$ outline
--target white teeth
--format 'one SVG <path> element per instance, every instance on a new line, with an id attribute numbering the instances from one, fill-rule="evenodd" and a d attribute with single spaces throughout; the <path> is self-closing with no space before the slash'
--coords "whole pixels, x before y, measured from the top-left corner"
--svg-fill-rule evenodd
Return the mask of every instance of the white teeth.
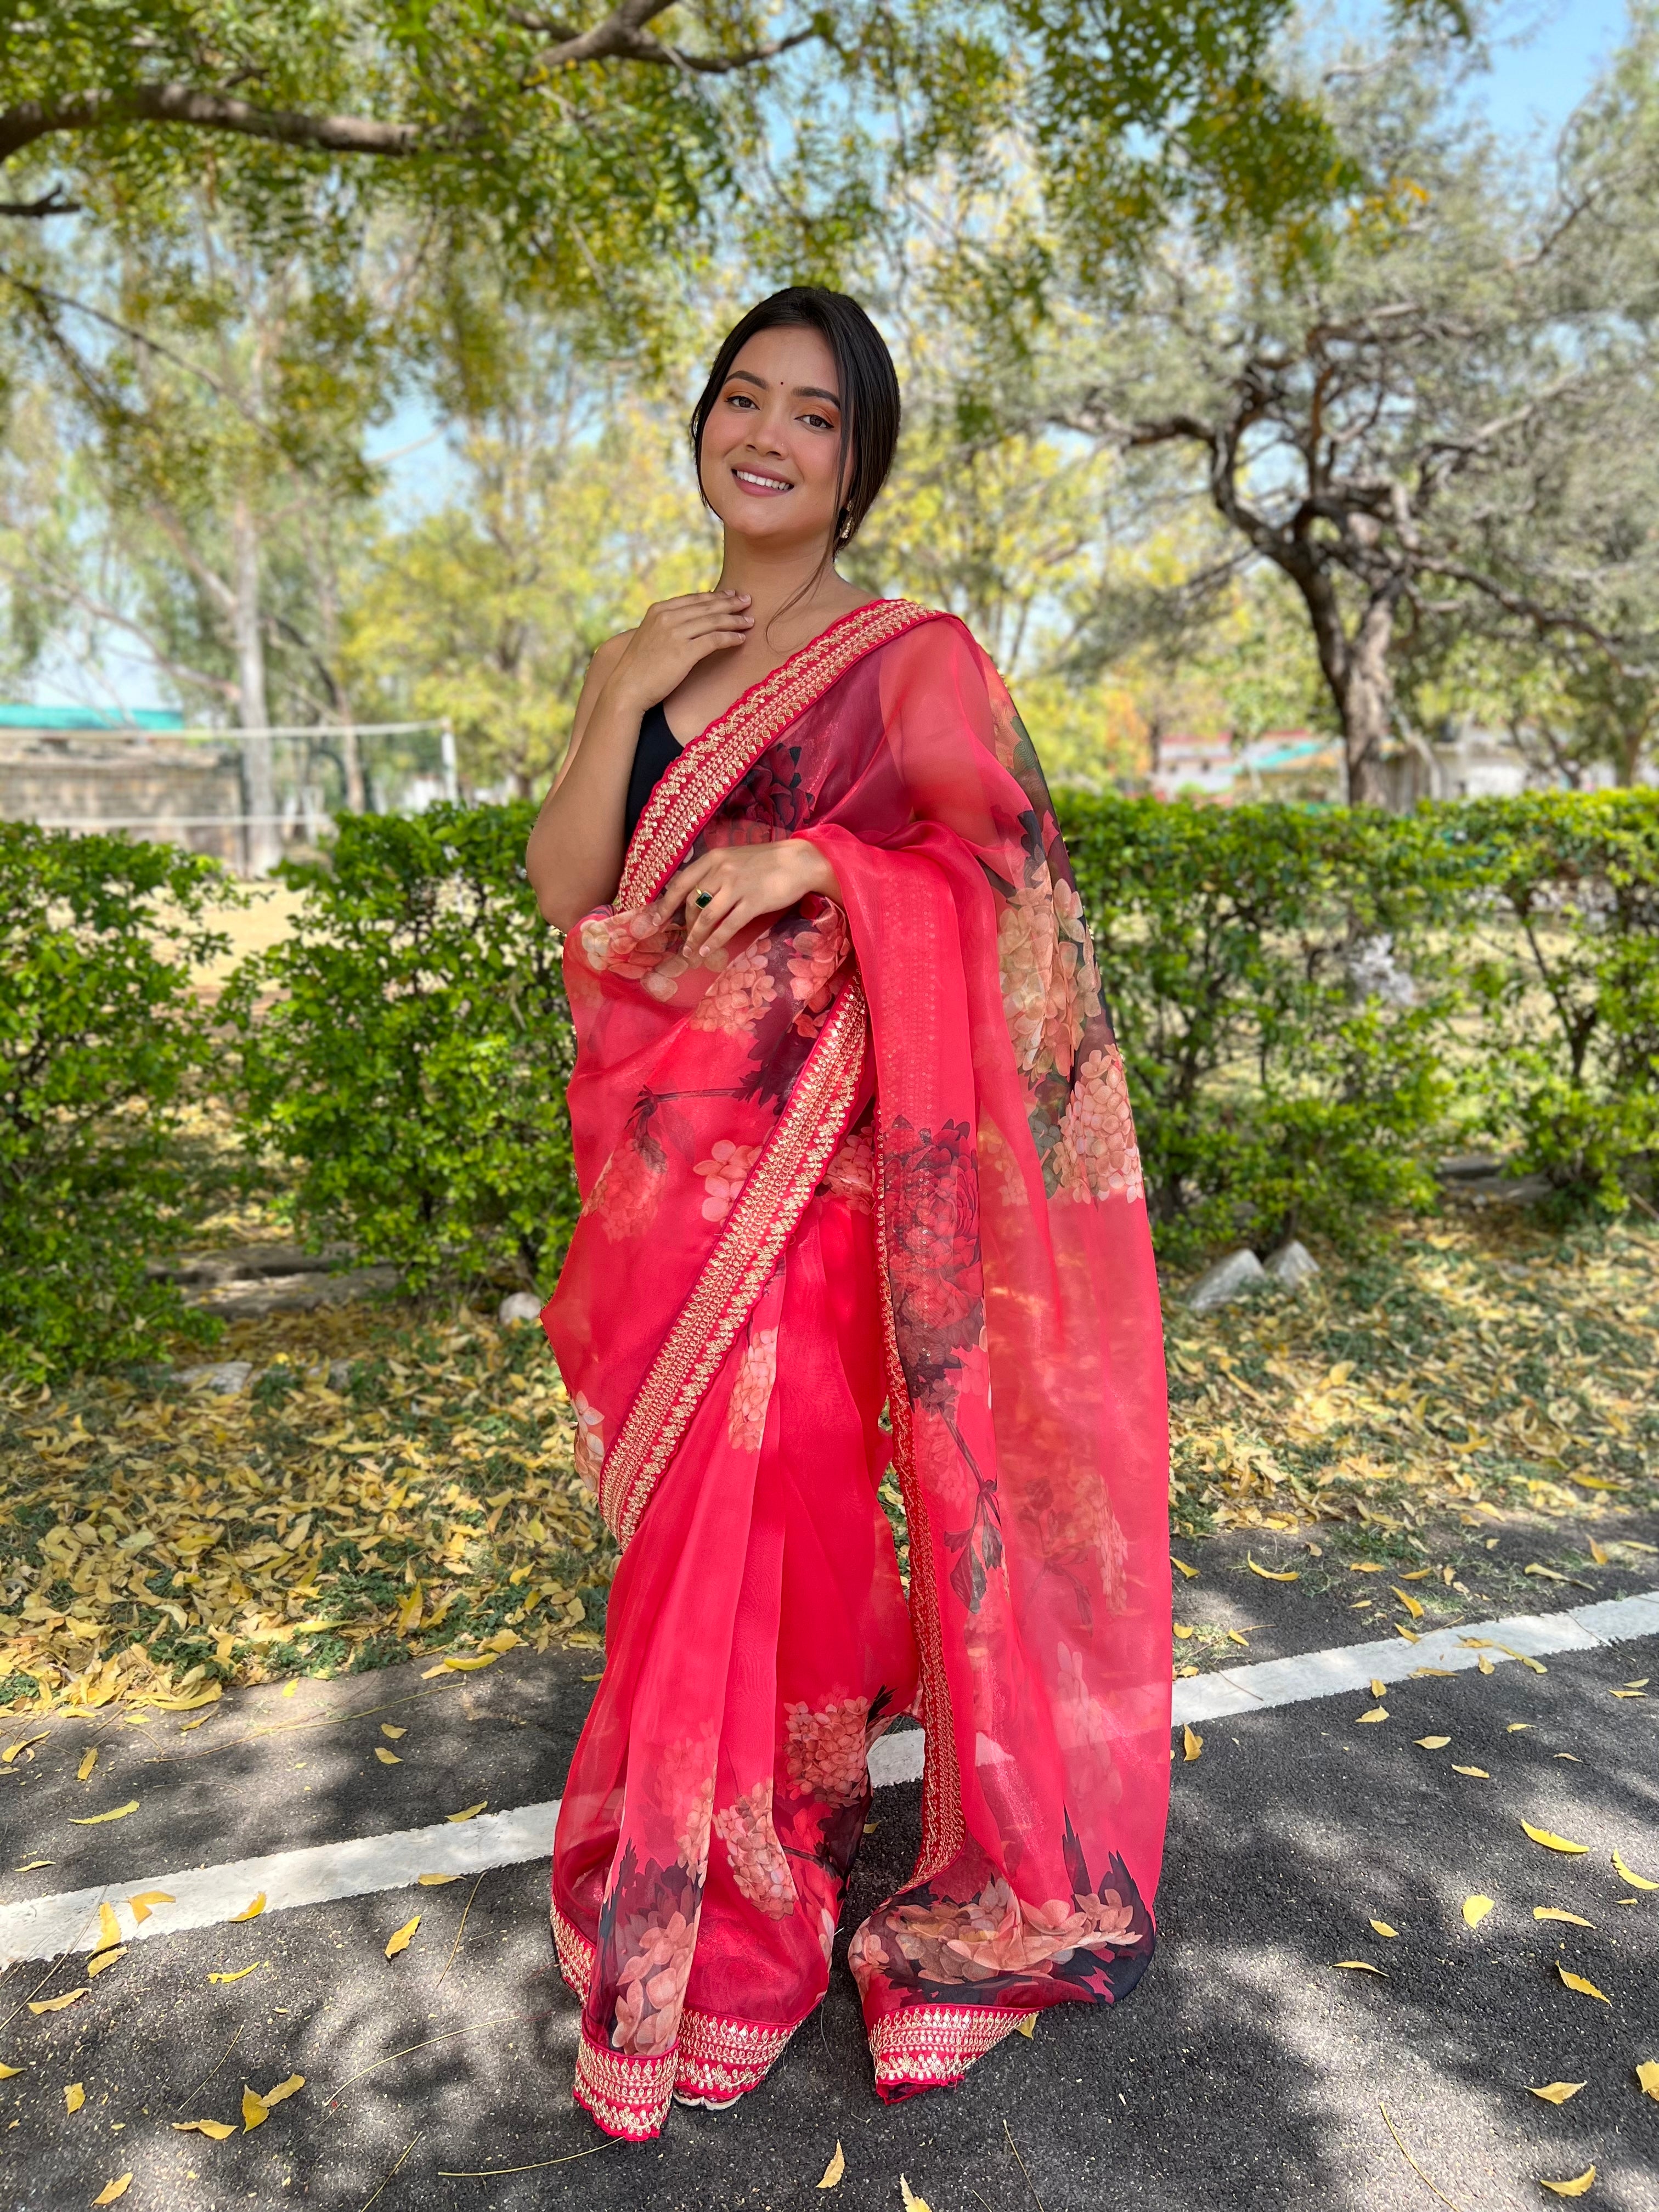
<path id="1" fill-rule="evenodd" d="M 757 474 L 737 468 L 733 473 L 738 481 L 755 484 L 762 488 L 770 489 L 787 489 L 792 488 L 787 481 Z"/>

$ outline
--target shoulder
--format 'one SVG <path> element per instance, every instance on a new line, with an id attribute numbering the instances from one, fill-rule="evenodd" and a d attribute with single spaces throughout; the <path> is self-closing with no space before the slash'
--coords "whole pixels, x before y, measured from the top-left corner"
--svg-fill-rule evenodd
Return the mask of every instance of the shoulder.
<path id="1" fill-rule="evenodd" d="M 590 680 L 596 677 L 602 680 L 607 677 L 636 633 L 633 628 L 616 634 L 602 641 L 593 652 L 589 665 L 588 675 Z"/>

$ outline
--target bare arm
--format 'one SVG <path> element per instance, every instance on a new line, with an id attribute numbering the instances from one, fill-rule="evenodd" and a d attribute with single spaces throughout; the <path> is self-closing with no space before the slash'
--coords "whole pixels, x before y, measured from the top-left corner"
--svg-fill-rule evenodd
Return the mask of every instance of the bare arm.
<path id="1" fill-rule="evenodd" d="M 643 713 L 675 690 L 690 667 L 710 653 L 742 643 L 751 627 L 746 596 L 722 592 L 695 594 L 653 605 L 637 629 L 606 641 L 594 655 L 578 704 L 567 757 L 539 811 L 526 848 L 526 868 L 544 920 L 563 929 L 614 896 L 621 873 L 627 788 Z"/>

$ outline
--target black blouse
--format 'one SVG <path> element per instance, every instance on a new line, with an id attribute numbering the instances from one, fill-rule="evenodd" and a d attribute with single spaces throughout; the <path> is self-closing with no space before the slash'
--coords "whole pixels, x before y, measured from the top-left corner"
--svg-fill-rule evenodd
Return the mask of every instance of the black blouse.
<path id="1" fill-rule="evenodd" d="M 643 715 L 627 790 L 624 823 L 624 845 L 630 844 L 642 812 L 654 787 L 684 749 L 671 731 L 662 702 L 650 707 Z"/>

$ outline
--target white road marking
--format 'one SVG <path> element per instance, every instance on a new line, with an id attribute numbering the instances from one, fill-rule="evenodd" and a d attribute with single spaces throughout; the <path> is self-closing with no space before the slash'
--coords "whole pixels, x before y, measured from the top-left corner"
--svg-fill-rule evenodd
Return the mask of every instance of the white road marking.
<path id="1" fill-rule="evenodd" d="M 296 1850 L 203 1869 L 150 1875 L 0 1907 L 0 1972 L 22 1960 L 43 1960 L 100 1948 L 99 1905 L 109 1903 L 126 1942 L 232 1922 L 263 1891 L 266 1913 L 411 1887 L 422 1873 L 469 1874 L 545 1857 L 550 1853 L 561 1801 L 554 1800 L 475 1819 Z M 1398 1681 L 1425 1664 L 1460 1671 L 1474 1668 L 1483 1649 L 1496 1664 L 1514 1663 L 1511 1656 L 1592 1649 L 1659 1632 L 1659 1590 L 1544 1615 L 1521 1616 L 1429 1632 L 1412 1644 L 1396 1639 L 1341 1647 L 1190 1678 L 1174 1686 L 1173 1723 L 1213 1719 L 1364 1689 L 1373 1678 Z M 883 1736 L 872 1749 L 869 1771 L 877 1788 L 920 1779 L 924 1733 L 919 1729 Z M 173 1899 L 137 1923 L 126 1899 L 155 1889 Z M 1479 1648 L 1461 1640 L 1485 1638 Z"/>

